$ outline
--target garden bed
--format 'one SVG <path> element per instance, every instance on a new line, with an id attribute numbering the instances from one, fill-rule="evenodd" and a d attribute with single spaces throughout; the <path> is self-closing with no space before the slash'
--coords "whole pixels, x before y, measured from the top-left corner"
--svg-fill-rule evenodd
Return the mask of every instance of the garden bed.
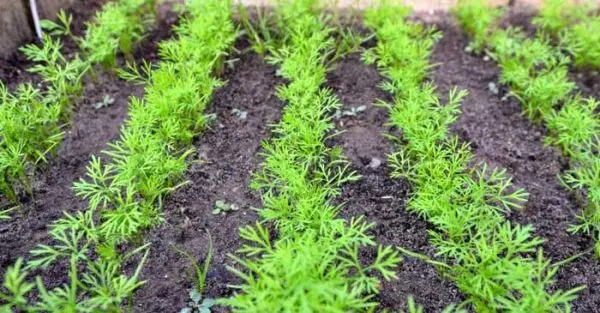
<path id="1" fill-rule="evenodd" d="M 226 84 L 215 91 L 205 112 L 215 118 L 193 142 L 194 152 L 187 158 L 191 163 L 184 179 L 190 182 L 169 195 L 162 204 L 164 220 L 161 225 L 143 232 L 142 243 L 150 243 L 150 252 L 140 277 L 145 283 L 133 296 L 133 312 L 177 312 L 186 306 L 192 282 L 189 274 L 190 264 L 175 248 L 182 249 L 202 261 L 208 252 L 209 232 L 214 252 L 206 283 L 205 296 L 215 298 L 230 297 L 235 293 L 231 286 L 242 282 L 227 268 L 239 266 L 229 256 L 243 246 L 238 229 L 256 223 L 259 219 L 254 209 L 262 207 L 261 194 L 249 187 L 253 173 L 260 172 L 264 159 L 262 142 L 272 138 L 271 125 L 279 123 L 285 103 L 277 97 L 276 87 L 290 83 L 277 75 L 278 67 L 267 63 L 261 56 L 252 51 L 248 37 L 237 38 L 235 53 L 228 57 L 231 61 L 220 75 Z M 548 130 L 527 120 L 517 99 L 506 96 L 509 90 L 498 82 L 500 71 L 495 61 L 464 51 L 470 41 L 447 13 L 426 16 L 428 21 L 434 20 L 444 36 L 435 46 L 429 63 L 435 64 L 430 78 L 445 102 L 447 92 L 456 87 L 470 91 L 460 106 L 459 118 L 451 127 L 451 132 L 470 145 L 476 161 L 507 170 L 516 188 L 524 188 L 530 196 L 522 209 L 507 213 L 507 218 L 514 223 L 533 225 L 535 235 L 545 239 L 543 246 L 546 258 L 557 262 L 593 248 L 595 244 L 590 236 L 566 232 L 581 209 L 576 199 L 556 177 L 570 165 L 558 149 L 543 144 Z M 400 134 L 399 130 L 388 123 L 388 110 L 376 105 L 377 101 L 393 102 L 393 97 L 379 87 L 384 80 L 377 67 L 363 63 L 358 52 L 343 57 L 328 74 L 325 84 L 341 101 L 341 112 L 354 112 L 333 120 L 338 135 L 327 141 L 327 146 L 340 146 L 353 168 L 362 178 L 343 184 L 340 195 L 331 201 L 343 205 L 339 215 L 347 219 L 361 215 L 376 225 L 370 232 L 378 244 L 401 247 L 434 258 L 436 249 L 430 242 L 428 231 L 436 228 L 424 219 L 406 210 L 413 188 L 406 179 L 392 178 L 387 157 L 396 148 L 382 133 Z M 48 242 L 47 226 L 62 216 L 62 211 L 73 212 L 84 211 L 88 202 L 73 194 L 72 184 L 85 175 L 89 159 L 108 147 L 108 143 L 119 138 L 119 132 L 127 116 L 129 96 L 143 97 L 144 87 L 121 79 L 113 73 L 101 71 L 96 80 L 84 79 L 84 95 L 75 103 L 75 112 L 57 155 L 50 157 L 49 163 L 35 171 L 33 196 L 21 198 L 22 206 L 9 221 L 0 221 L 0 273 L 38 244 Z M 410 295 L 429 312 L 439 312 L 448 305 L 460 303 L 466 299 L 454 282 L 429 263 L 407 256 L 399 265 L 396 279 L 382 283 L 380 294 L 374 298 L 382 309 L 404 310 Z M 587 286 L 572 303 L 572 313 L 596 312 L 600 306 L 600 263 L 593 253 L 587 253 L 562 266 L 550 291 L 571 289 L 583 285 Z M 162 19 L 135 49 L 135 60 L 157 61 L 157 43 L 172 36 L 171 28 L 177 18 L 172 14 L 161 14 Z M 9 88 L 28 80 L 36 81 L 35 76 L 24 72 L 32 63 L 16 55 L 13 59 L 0 61 L 0 78 Z M 585 95 L 600 97 L 599 79 L 597 74 L 572 69 L 570 75 Z M 74 33 L 82 33 L 84 22 L 99 5 L 75 7 Z M 214 214 L 215 202 L 238 205 L 239 210 L 222 214 Z M 376 258 L 376 248 L 361 249 L 360 259 L 368 263 Z M 65 281 L 64 272 L 53 271 L 43 279 L 55 283 Z M 521 12 L 512 12 L 513 24 L 528 24 Z M 72 55 L 78 48 L 67 43 L 65 55 Z M 98 105 L 105 99 L 115 99 L 105 107 Z M 490 89 L 490 83 L 498 84 L 498 93 Z M 230 311 L 223 305 L 212 312 Z M 119 64 L 124 65 L 124 57 L 119 57 Z"/>

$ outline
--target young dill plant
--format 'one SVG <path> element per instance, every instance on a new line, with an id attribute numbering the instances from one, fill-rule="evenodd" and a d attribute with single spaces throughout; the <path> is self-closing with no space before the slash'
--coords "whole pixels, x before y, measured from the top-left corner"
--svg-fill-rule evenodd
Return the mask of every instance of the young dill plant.
<path id="1" fill-rule="evenodd" d="M 600 154 L 598 136 L 595 135 L 593 141 L 584 148 L 579 154 L 575 156 L 576 161 L 573 167 L 564 173 L 562 178 L 565 185 L 573 190 L 586 190 L 586 203 L 583 204 L 584 208 L 582 213 L 577 218 L 579 223 L 571 226 L 569 230 L 574 233 L 577 232 L 583 232 L 592 236 L 595 241 L 595 248 L 596 256 L 600 259 Z"/>
<path id="2" fill-rule="evenodd" d="M 33 258 L 25 264 L 22 259 L 18 259 L 15 265 L 8 268 L 5 274 L 3 285 L 7 292 L 0 292 L 0 298 L 3 303 L 0 307 L 3 311 L 10 312 L 17 310 L 28 312 L 49 312 L 53 313 L 66 312 L 121 312 L 121 305 L 124 300 L 131 298 L 133 291 L 140 287 L 144 282 L 139 280 L 141 269 L 149 253 L 148 246 L 143 246 L 126 253 L 122 257 L 113 259 L 105 258 L 93 259 L 90 255 L 90 250 L 97 242 L 94 234 L 94 223 L 90 214 L 80 212 L 75 216 L 68 215 L 51 226 L 50 237 L 58 243 L 52 246 L 42 245 L 31 251 Z M 63 261 L 68 264 L 66 284 L 47 289 L 41 277 L 35 277 L 35 283 L 30 283 L 31 276 L 31 270 L 44 269 L 59 261 Z M 123 265 L 135 257 L 139 263 L 130 277 L 122 274 L 124 270 Z M 37 297 L 34 301 L 29 293 L 35 290 Z"/>
<path id="3" fill-rule="evenodd" d="M 491 7 L 487 0 L 459 0 L 453 11 L 462 28 L 472 40 L 466 49 L 480 54 L 487 46 L 491 30 L 498 22 L 504 13 L 503 9 L 499 7 Z"/>
<path id="4" fill-rule="evenodd" d="M 545 138 L 545 143 L 557 146 L 568 156 L 576 159 L 590 147 L 593 142 L 595 135 L 599 133 L 600 129 L 600 118 L 595 113 L 599 103 L 594 98 L 583 99 L 579 96 L 568 98 L 559 111 L 554 111 L 545 118 L 546 126 L 551 134 Z"/>
<path id="5" fill-rule="evenodd" d="M 193 150 L 188 148 L 192 140 L 204 128 L 203 113 L 213 91 L 223 84 L 210 74 L 223 64 L 218 60 L 226 55 L 237 35 L 236 31 L 231 22 L 229 9 L 222 11 L 225 5 L 213 1 L 207 2 L 190 2 L 187 7 L 187 15 L 176 29 L 177 38 L 160 43 L 160 53 L 164 60 L 154 69 L 146 73 L 149 77 L 141 77 L 139 73 L 125 73 L 128 79 L 145 82 L 146 92 L 143 100 L 132 98 L 130 105 L 130 117 L 122 131 L 120 140 L 110 144 L 110 149 L 104 152 L 112 161 L 104 166 L 99 159 L 93 159 L 87 172 L 91 181 L 83 179 L 74 185 L 75 193 L 89 200 L 92 207 L 101 206 L 104 222 L 98 227 L 104 231 L 107 238 L 114 238 L 117 242 L 134 236 L 140 229 L 150 227 L 160 222 L 160 205 L 166 195 L 184 184 L 180 182 L 187 168 L 186 160 Z M 200 48 L 196 43 L 204 43 Z"/>
<path id="6" fill-rule="evenodd" d="M 576 68 L 600 69 L 600 47 L 597 42 L 600 42 L 600 16 L 594 16 L 592 17 L 587 17 L 580 22 L 560 33 L 560 39 L 561 47 L 567 51 L 573 58 L 573 63 Z"/>
<path id="7" fill-rule="evenodd" d="M 41 245 L 31 251 L 33 256 L 24 269 L 16 265 L 5 278 L 6 289 L 14 293 L 1 295 L 10 305 L 1 308 L 7 311 L 18 310 L 47 312 L 121 312 L 123 304 L 142 283 L 138 277 L 149 251 L 145 245 L 126 253 L 122 253 L 122 244 L 129 240 L 139 238 L 140 230 L 153 226 L 161 221 L 160 210 L 164 196 L 184 183 L 180 182 L 187 167 L 185 161 L 192 151 L 189 147 L 192 139 L 204 128 L 204 109 L 214 89 L 223 84 L 211 74 L 220 69 L 238 34 L 232 22 L 230 3 L 219 0 L 188 1 L 186 8 L 186 15 L 176 30 L 177 38 L 161 43 L 160 50 L 163 60 L 143 78 L 130 73 L 129 78 L 146 81 L 144 100 L 135 99 L 131 101 L 130 117 L 123 128 L 120 140 L 113 142 L 105 153 L 111 160 L 106 163 L 94 156 L 87 169 L 88 178 L 73 185 L 75 193 L 90 201 L 88 210 L 64 217 L 55 223 L 50 230 L 51 244 Z M 20 278 L 28 275 L 28 270 L 44 269 L 61 260 L 69 261 L 68 284 L 47 290 L 40 277 L 36 281 L 37 298 L 27 297 L 33 303 L 23 302 L 24 297 L 33 287 L 23 284 Z M 134 257 L 140 262 L 132 276 L 125 276 L 123 265 Z"/>
<path id="8" fill-rule="evenodd" d="M 101 64 L 107 68 L 112 68 L 116 67 L 116 58 L 117 52 L 123 53 L 128 60 L 133 63 L 133 52 L 134 44 L 143 38 L 145 30 L 154 22 L 155 10 L 155 0 L 121 0 L 114 3 L 109 3 L 104 6 L 102 10 L 97 13 L 94 22 L 87 24 L 86 32 L 84 37 L 76 39 L 83 53 L 84 58 L 91 64 Z"/>
<path id="9" fill-rule="evenodd" d="M 0 191 L 13 201 L 18 201 L 18 190 L 24 189 L 28 194 L 32 194 L 31 183 L 31 176 L 36 165 L 46 161 L 46 155 L 57 148 L 63 137 L 61 126 L 58 121 L 61 113 L 61 105 L 50 97 L 45 98 L 41 96 L 40 91 L 29 84 L 21 84 L 14 93 L 10 94 L 4 85 L 0 82 L 0 132 L 2 141 L 0 143 Z"/>
<path id="10" fill-rule="evenodd" d="M 376 260 L 372 264 L 364 265 L 357 259 L 359 247 L 374 245 L 373 238 L 365 234 L 373 225 L 364 223 L 360 218 L 351 220 L 348 224 L 342 219 L 334 219 L 323 227 L 333 227 L 322 232 L 313 230 L 301 232 L 293 238 L 272 242 L 268 230 L 259 224 L 254 227 L 246 227 L 241 230 L 241 237 L 250 242 L 238 252 L 245 254 L 245 258 L 230 256 L 250 272 L 231 267 L 230 270 L 242 278 L 243 284 L 239 286 L 244 292 L 221 302 L 233 307 L 237 312 L 262 312 L 287 311 L 294 312 L 301 308 L 308 312 L 340 312 L 364 311 L 377 307 L 368 295 L 377 292 L 379 288 L 379 279 L 369 273 L 379 272 L 385 280 L 396 277 L 393 269 L 399 261 L 398 253 L 390 247 L 378 247 Z"/>
<path id="11" fill-rule="evenodd" d="M 35 62 L 35 65 L 27 70 L 33 73 L 39 74 L 48 86 L 44 96 L 51 99 L 59 104 L 61 109 L 60 121 L 68 122 L 72 115 L 72 106 L 73 98 L 80 95 L 83 91 L 82 80 L 82 76 L 89 70 L 89 65 L 77 56 L 71 60 L 67 60 L 61 52 L 62 44 L 60 39 L 54 39 L 46 34 L 44 37 L 44 43 L 40 46 L 33 44 L 26 45 L 20 49 L 27 57 L 31 61 Z"/>
<path id="12" fill-rule="evenodd" d="M 27 83 L 17 88 L 14 95 L 10 95 L 4 86 L 0 85 L 0 101 L 2 113 L 0 128 L 3 141 L 0 145 L 0 191 L 7 195 L 12 201 L 17 201 L 17 189 L 21 188 L 31 194 L 30 177 L 36 165 L 46 159 L 46 154 L 52 152 L 60 144 L 62 137 L 61 125 L 68 122 L 72 115 L 73 98 L 82 93 L 82 78 L 94 64 L 105 61 L 110 56 L 115 60 L 115 50 L 119 46 L 126 52 L 131 50 L 130 37 L 139 38 L 148 25 L 147 11 L 154 6 L 154 0 L 123 0 L 105 6 L 99 13 L 96 22 L 88 24 L 88 33 L 84 39 L 76 38 L 83 50 L 95 49 L 105 49 L 101 53 L 95 50 L 101 57 L 87 55 L 85 60 L 76 55 L 70 61 L 61 53 L 62 45 L 61 40 L 45 34 L 42 45 L 28 44 L 20 49 L 34 64 L 28 71 L 39 74 L 45 84 L 40 90 Z M 71 17 L 62 12 L 58 15 L 63 25 L 48 23 L 52 33 L 58 34 L 71 35 L 70 28 Z"/>
<path id="13" fill-rule="evenodd" d="M 573 190 L 587 190 L 587 203 L 581 204 L 586 208 L 579 217 L 580 223 L 570 227 L 570 231 L 587 233 L 600 240 L 598 232 L 600 194 L 600 167 L 597 154 L 599 120 L 596 112 L 598 104 L 594 99 L 583 99 L 578 95 L 570 95 L 576 86 L 568 78 L 568 66 L 570 59 L 559 50 L 551 46 L 550 39 L 542 32 L 538 32 L 535 38 L 529 38 L 518 28 L 491 31 L 489 46 L 492 56 L 499 64 L 502 70 L 501 81 L 511 87 L 511 93 L 519 99 L 528 118 L 537 122 L 544 122 L 550 133 L 545 139 L 545 143 L 555 145 L 561 149 L 565 155 L 571 158 L 571 168 L 562 175 L 561 179 L 565 185 Z M 563 0 L 546 0 L 538 17 L 534 19 L 534 24 L 555 37 L 559 37 L 563 49 L 573 56 L 576 67 L 597 67 L 598 38 L 594 30 L 600 25 L 598 17 L 589 16 L 590 6 L 574 6 Z M 548 310 L 554 305 L 564 310 L 569 310 L 568 300 L 575 297 L 576 289 L 552 295 L 549 305 L 540 308 Z M 547 272 L 548 278 L 540 281 L 552 283 L 552 275 L 557 271 L 553 268 L 541 269 L 540 272 Z M 535 303 L 540 299 L 523 297 L 523 303 Z M 546 267 L 545 263 L 539 255 L 537 267 Z M 600 244 L 596 240 L 596 253 L 600 258 Z M 523 309 L 522 305 L 515 308 Z M 539 295 L 543 293 L 540 288 Z"/>
<path id="14" fill-rule="evenodd" d="M 500 82 L 511 86 L 511 93 L 521 101 L 524 111 L 529 119 L 539 122 L 554 111 L 556 106 L 562 101 L 566 100 L 570 92 L 575 88 L 575 84 L 568 79 L 568 68 L 569 58 L 565 56 L 556 49 L 551 46 L 548 39 L 543 37 L 527 38 L 518 30 L 510 29 L 506 31 L 499 31 L 492 36 L 493 56 L 500 66 L 501 70 Z"/>
<path id="15" fill-rule="evenodd" d="M 555 37 L 557 37 L 560 33 L 576 23 L 586 18 L 589 11 L 590 11 L 590 7 L 586 5 L 574 4 L 567 0 L 544 0 L 537 16 L 533 19 L 532 23 L 536 26 Z"/>

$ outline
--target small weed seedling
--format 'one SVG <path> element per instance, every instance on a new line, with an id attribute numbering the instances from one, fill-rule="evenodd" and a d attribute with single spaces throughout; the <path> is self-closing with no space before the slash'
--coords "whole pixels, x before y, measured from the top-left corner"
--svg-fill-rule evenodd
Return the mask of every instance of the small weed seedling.
<path id="1" fill-rule="evenodd" d="M 109 95 L 105 95 L 103 98 L 103 100 L 94 104 L 94 108 L 97 110 L 108 107 L 114 103 L 115 99 L 113 98 Z"/>
<path id="2" fill-rule="evenodd" d="M 242 120 L 246 120 L 247 118 L 248 113 L 247 111 L 243 111 L 236 108 L 233 108 L 231 111 L 231 113 L 237 117 L 238 119 Z"/>
<path id="3" fill-rule="evenodd" d="M 10 217 L 10 213 L 17 209 L 19 207 L 12 207 L 14 208 L 7 209 L 0 211 L 0 220 L 8 220 L 12 217 Z"/>
<path id="4" fill-rule="evenodd" d="M 358 115 L 360 113 L 366 111 L 366 105 L 361 105 L 357 107 L 352 107 L 351 109 L 347 110 L 335 110 L 337 111 L 333 114 L 334 119 L 340 119 L 343 117 L 354 117 Z"/>
<path id="5" fill-rule="evenodd" d="M 207 231 L 208 243 L 208 249 L 204 264 L 200 265 L 195 257 L 184 251 L 173 246 L 172 248 L 186 258 L 192 265 L 194 274 L 193 276 L 193 286 L 189 292 L 189 296 L 190 300 L 187 307 L 182 309 L 179 313 L 210 313 L 212 306 L 216 305 L 216 300 L 209 298 L 205 298 L 203 294 L 205 287 L 206 279 L 212 258 L 213 254 L 213 244 L 211 235 Z"/>
<path id="6" fill-rule="evenodd" d="M 214 215 L 219 215 L 217 214 L 225 215 L 239 210 L 240 209 L 238 205 L 231 203 L 226 203 L 226 202 L 222 200 L 218 200 L 216 201 L 215 202 L 215 206 L 211 213 Z"/>
<path id="7" fill-rule="evenodd" d="M 211 313 L 212 307 L 216 304 L 216 300 L 208 298 L 203 298 L 202 294 L 194 288 L 189 290 L 189 301 L 188 306 L 180 310 L 180 313 Z"/>

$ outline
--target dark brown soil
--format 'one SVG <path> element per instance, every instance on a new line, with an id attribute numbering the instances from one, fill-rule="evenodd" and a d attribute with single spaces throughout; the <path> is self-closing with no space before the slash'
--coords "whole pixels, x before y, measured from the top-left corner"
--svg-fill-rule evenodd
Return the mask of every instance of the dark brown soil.
<path id="1" fill-rule="evenodd" d="M 592 71 L 580 69 L 571 69 L 569 75 L 570 79 L 576 83 L 577 87 L 577 92 L 580 92 L 583 96 L 588 97 L 592 97 L 596 99 L 600 99 L 600 75 L 598 70 Z"/>
<path id="2" fill-rule="evenodd" d="M 545 131 L 542 127 L 533 124 L 523 116 L 520 104 L 513 98 L 502 100 L 508 91 L 502 87 L 498 95 L 492 94 L 487 87 L 490 82 L 498 84 L 499 68 L 491 61 L 486 61 L 480 56 L 474 56 L 463 51 L 468 42 L 467 38 L 448 23 L 440 25 L 445 35 L 437 46 L 432 58 L 433 63 L 440 63 L 433 76 L 440 92 L 445 93 L 455 86 L 469 91 L 469 95 L 463 103 L 461 117 L 452 129 L 464 140 L 470 142 L 478 160 L 485 161 L 491 166 L 505 167 L 513 178 L 516 186 L 525 188 L 530 194 L 529 200 L 522 211 L 512 213 L 510 219 L 521 224 L 533 224 L 536 235 L 546 239 L 544 249 L 546 256 L 556 262 L 593 247 L 592 239 L 587 236 L 566 233 L 568 226 L 575 222 L 574 217 L 581 209 L 567 190 L 561 186 L 557 178 L 568 163 L 555 148 L 543 146 Z M 567 289 L 582 285 L 588 286 L 573 304 L 573 312 L 600 312 L 600 264 L 589 254 L 567 265 L 563 266 L 557 276 L 556 288 Z"/>
<path id="3" fill-rule="evenodd" d="M 257 55 L 251 53 L 240 56 L 233 69 L 228 69 L 223 77 L 228 80 L 228 84 L 217 91 L 210 105 L 209 112 L 215 113 L 217 118 L 212 127 L 195 142 L 197 163 L 188 171 L 187 178 L 191 183 L 173 194 L 164 204 L 165 222 L 147 235 L 147 241 L 151 243 L 151 254 L 141 276 L 148 282 L 134 295 L 135 312 L 176 312 L 185 307 L 188 300 L 188 290 L 193 285 L 189 273 L 191 266 L 189 262 L 174 250 L 173 246 L 188 252 L 202 262 L 207 255 L 208 242 L 207 229 L 212 236 L 214 251 L 211 269 L 208 274 L 205 296 L 216 298 L 230 296 L 233 290 L 226 285 L 236 283 L 236 279 L 225 267 L 234 263 L 226 255 L 235 252 L 242 245 L 238 229 L 257 220 L 257 215 L 250 207 L 260 207 L 262 203 L 258 192 L 248 189 L 252 173 L 260 169 L 261 140 L 270 138 L 269 125 L 278 121 L 283 103 L 275 96 L 275 87 L 283 82 L 275 77 L 275 68 L 267 64 Z M 213 215 L 214 203 L 218 200 L 239 205 L 241 210 L 223 215 Z M 233 112 L 233 108 L 247 113 L 247 119 L 241 119 Z"/>
<path id="4" fill-rule="evenodd" d="M 21 206 L 13 215 L 11 220 L 0 222 L 0 274 L 20 256 L 26 257 L 29 251 L 37 244 L 48 240 L 47 231 L 50 224 L 62 216 L 63 211 L 72 212 L 86 209 L 86 203 L 74 195 L 71 189 L 74 182 L 85 175 L 86 168 L 92 155 L 97 155 L 106 148 L 109 141 L 118 139 L 120 128 L 127 115 L 129 97 L 134 96 L 141 97 L 143 93 L 143 86 L 136 86 L 120 79 L 114 74 L 99 70 L 95 81 L 85 78 L 83 95 L 74 104 L 75 113 L 69 125 L 64 125 L 65 137 L 56 155 L 50 158 L 48 164 L 36 170 L 33 180 L 33 196 L 23 196 Z M 152 43 L 160 41 L 170 36 L 170 25 L 175 21 L 171 18 L 165 18 L 148 34 L 148 41 L 136 48 L 136 55 L 148 57 L 152 60 L 156 55 L 156 45 Z M 89 17 L 93 12 L 86 5 L 80 4 L 73 8 L 74 16 L 78 16 L 72 25 L 75 30 L 82 29 L 83 17 Z M 7 85 L 14 86 L 28 80 L 37 80 L 34 75 L 9 71 Z M 96 104 L 102 102 L 106 96 L 115 101 L 107 107 L 96 108 Z M 77 51 L 74 45 L 66 45 L 63 52 L 66 56 Z M 14 68 L 26 68 L 30 65 L 26 62 L 16 64 Z M 92 1 L 91 8 L 99 8 L 102 1 Z M 6 206 L 7 200 L 0 196 L 0 203 Z M 124 62 L 121 57 L 120 62 Z"/>
<path id="5" fill-rule="evenodd" d="M 341 146 L 352 163 L 353 168 L 362 176 L 359 181 L 344 185 L 342 194 L 338 199 L 340 203 L 345 203 L 342 216 L 348 219 L 357 216 L 364 215 L 367 221 L 375 223 L 372 233 L 378 243 L 383 245 L 400 246 L 413 251 L 433 256 L 435 250 L 428 242 L 427 230 L 431 226 L 414 215 L 406 212 L 406 202 L 409 196 L 410 187 L 406 181 L 390 178 L 386 158 L 393 148 L 389 140 L 381 135 L 390 131 L 385 125 L 387 121 L 387 110 L 374 105 L 379 99 L 391 102 L 390 96 L 377 87 L 382 79 L 375 67 L 365 65 L 361 62 L 358 55 L 351 55 L 339 63 L 337 69 L 330 73 L 327 84 L 336 94 L 342 102 L 344 111 L 366 104 L 367 109 L 354 117 L 343 117 L 337 121 L 337 129 L 345 132 L 334 138 L 335 144 Z M 440 312 L 445 306 L 462 301 L 461 295 L 452 282 L 440 278 L 435 268 L 423 262 L 407 258 L 402 262 L 398 272 L 398 279 L 383 284 L 379 299 L 382 308 L 394 311 L 406 309 L 407 296 L 412 296 L 416 302 L 422 304 L 427 312 Z M 363 257 L 366 262 L 373 261 L 376 251 L 368 251 Z"/>

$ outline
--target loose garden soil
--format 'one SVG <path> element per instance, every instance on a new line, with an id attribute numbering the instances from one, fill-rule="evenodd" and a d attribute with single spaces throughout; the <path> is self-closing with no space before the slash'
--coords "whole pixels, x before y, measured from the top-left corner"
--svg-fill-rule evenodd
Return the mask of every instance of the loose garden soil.
<path id="1" fill-rule="evenodd" d="M 164 203 L 164 224 L 144 234 L 144 242 L 151 242 L 151 251 L 141 276 L 147 283 L 134 294 L 134 312 L 177 312 L 186 305 L 192 281 L 187 271 L 192 267 L 173 247 L 183 250 L 203 261 L 207 253 L 209 232 L 213 241 L 214 253 L 204 296 L 217 298 L 231 296 L 234 290 L 227 285 L 239 282 L 226 268 L 236 264 L 228 256 L 242 246 L 238 229 L 258 220 L 253 208 L 262 206 L 259 193 L 248 188 L 252 174 L 260 169 L 262 142 L 272 136 L 269 125 L 278 122 L 284 105 L 275 94 L 275 87 L 286 83 L 276 76 L 276 69 L 253 52 L 243 52 L 233 57 L 238 58 L 222 75 L 227 84 L 215 93 L 207 111 L 217 117 L 195 143 L 196 152 L 191 158 L 192 164 L 186 176 L 189 184 L 173 193 Z M 463 51 L 469 40 L 451 23 L 448 14 L 435 17 L 445 35 L 435 48 L 431 61 L 436 64 L 432 78 L 442 96 L 455 86 L 470 91 L 463 103 L 461 117 L 451 130 L 463 140 L 470 143 L 478 161 L 507 169 L 517 187 L 524 187 L 531 195 L 522 211 L 510 213 L 509 219 L 517 223 L 534 225 L 536 235 L 545 238 L 544 253 L 555 262 L 592 248 L 591 237 L 566 233 L 566 229 L 580 210 L 576 197 L 559 184 L 557 177 L 569 164 L 556 149 L 542 145 L 546 130 L 528 121 L 522 114 L 520 105 L 498 82 L 499 70 L 495 63 Z M 367 109 L 353 117 L 343 117 L 335 121 L 336 129 L 343 132 L 329 142 L 340 146 L 362 179 L 345 185 L 335 202 L 344 203 L 341 214 L 344 218 L 362 215 L 375 224 L 372 233 L 379 244 L 398 246 L 433 257 L 435 250 L 429 243 L 427 232 L 432 226 L 405 210 L 411 187 L 406 181 L 390 178 L 385 156 L 395 148 L 382 134 L 395 132 L 386 126 L 387 110 L 376 106 L 377 99 L 391 101 L 390 96 L 377 88 L 382 79 L 374 67 L 362 64 L 358 55 L 349 55 L 329 74 L 326 86 L 338 96 L 345 110 L 365 105 Z M 127 115 L 127 103 L 130 96 L 142 96 L 144 88 L 122 81 L 113 74 L 100 71 L 97 81 L 86 81 L 84 96 L 77 102 L 75 116 L 65 130 L 65 139 L 56 157 L 34 175 L 34 197 L 24 197 L 22 206 L 10 221 L 0 223 L 0 274 L 20 256 L 26 256 L 36 243 L 47 241 L 48 224 L 62 216 L 63 209 L 72 212 L 85 209 L 86 203 L 73 195 L 71 188 L 73 182 L 84 176 L 91 155 L 98 154 L 110 141 L 118 138 L 120 126 Z M 435 268 L 421 261 L 406 257 L 398 271 L 398 280 L 384 283 L 378 299 L 383 309 L 403 310 L 410 295 L 429 312 L 439 312 L 447 305 L 465 300 L 451 281 L 441 276 Z M 588 285 L 573 304 L 573 312 L 600 312 L 600 263 L 589 253 L 562 267 L 557 276 L 556 288 L 568 289 L 581 285 Z M 160 26 L 155 28 L 136 52 L 136 59 L 156 60 L 156 43 L 171 36 L 171 27 L 177 17 L 163 12 Z M 0 79 L 12 88 L 20 82 L 37 79 L 24 71 L 31 64 L 22 57 L 16 56 L 8 60 L 0 60 Z M 573 71 L 573 75 L 584 94 L 600 96 L 598 74 Z M 74 8 L 76 32 L 81 32 L 83 23 L 103 1 L 93 1 Z M 241 210 L 223 215 L 211 214 L 216 200 L 238 205 Z M 95 109 L 94 104 L 103 100 L 106 94 L 115 100 L 110 107 Z M 361 256 L 367 262 L 374 258 L 374 250 L 366 249 Z M 48 280 L 63 281 L 63 274 L 52 271 Z M 235 46 L 243 51 L 250 45 L 242 38 Z M 494 95 L 488 88 L 490 81 L 498 85 L 499 93 Z M 67 56 L 75 52 L 75 46 L 66 44 Z M 227 312 L 226 308 L 217 308 L 214 312 Z"/>

